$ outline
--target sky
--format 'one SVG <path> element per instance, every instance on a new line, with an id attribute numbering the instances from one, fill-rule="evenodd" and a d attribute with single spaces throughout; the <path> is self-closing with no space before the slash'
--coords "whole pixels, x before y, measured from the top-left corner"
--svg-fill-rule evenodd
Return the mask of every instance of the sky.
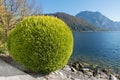
<path id="1" fill-rule="evenodd" d="M 64 12 L 75 16 L 76 14 L 82 11 L 91 11 L 95 12 L 98 11 L 100 12 L 107 17 L 114 21 L 120 21 L 120 0 L 36 0 L 37 5 L 41 5 L 42 7 L 43 13 L 51 13 L 60 12 Z"/>

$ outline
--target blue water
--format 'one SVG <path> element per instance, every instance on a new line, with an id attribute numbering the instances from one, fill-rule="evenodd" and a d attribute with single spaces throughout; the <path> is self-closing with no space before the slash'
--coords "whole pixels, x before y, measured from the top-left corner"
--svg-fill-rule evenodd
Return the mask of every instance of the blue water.
<path id="1" fill-rule="evenodd" d="M 73 32 L 74 40 L 74 48 L 72 58 L 92 64 L 96 64 L 103 67 L 112 68 L 116 72 L 120 72 L 120 32 L 116 31 L 117 32 Z"/>

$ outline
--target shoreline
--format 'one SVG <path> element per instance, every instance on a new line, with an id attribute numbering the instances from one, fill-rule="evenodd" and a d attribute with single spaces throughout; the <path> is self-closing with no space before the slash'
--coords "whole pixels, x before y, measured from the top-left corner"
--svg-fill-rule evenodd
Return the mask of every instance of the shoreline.
<path id="1" fill-rule="evenodd" d="M 120 31 L 71 31 L 74 32 L 84 33 L 88 33 L 97 32 L 120 32 Z"/>
<path id="2" fill-rule="evenodd" d="M 68 80 L 76 80 L 74 79 L 79 80 L 79 79 L 82 80 L 89 80 L 87 79 L 92 80 L 92 79 L 97 80 L 101 79 L 108 80 L 115 80 L 120 79 L 120 74 L 112 73 L 111 73 L 106 69 L 102 70 L 98 67 L 94 68 L 89 67 L 85 67 L 82 63 L 78 61 L 74 62 L 68 62 L 68 64 L 66 65 L 61 69 L 46 75 L 43 74 L 39 74 L 29 71 L 22 66 L 17 63 L 8 55 L 1 55 L 0 53 L 0 59 L 4 60 L 5 62 L 11 65 L 24 72 L 32 76 L 38 78 L 42 78 L 40 77 L 45 78 L 46 78 L 46 76 L 50 79 L 48 79 L 46 80 L 57 78 L 59 78 L 54 80 L 59 80 L 60 77 L 60 80 L 71 78 L 71 79 Z M 116 79 L 111 79 L 114 78 Z"/>
<path id="3" fill-rule="evenodd" d="M 101 70 L 106 70 L 111 73 L 113 73 L 120 74 L 120 71 L 117 71 L 116 73 L 117 68 L 112 67 L 111 68 L 107 62 L 106 64 L 101 62 L 100 64 L 98 60 L 98 63 L 90 60 L 91 59 L 84 59 L 86 60 L 79 58 L 81 59 L 75 58 L 77 59 L 71 58 L 69 60 L 69 63 L 73 63 L 79 61 L 82 65 L 83 63 L 84 67 L 92 69 L 97 68 L 99 68 Z"/>

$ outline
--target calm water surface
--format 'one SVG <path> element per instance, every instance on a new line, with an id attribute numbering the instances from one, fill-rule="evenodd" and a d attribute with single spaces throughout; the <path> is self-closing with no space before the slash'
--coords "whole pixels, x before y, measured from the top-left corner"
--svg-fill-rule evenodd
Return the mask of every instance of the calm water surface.
<path id="1" fill-rule="evenodd" d="M 120 72 L 120 32 L 116 32 L 118 31 L 114 32 L 73 32 L 74 40 L 74 48 L 72 58 L 78 60 L 88 63 L 92 64 L 96 64 L 102 67 L 112 68 L 113 69 L 117 72 Z"/>

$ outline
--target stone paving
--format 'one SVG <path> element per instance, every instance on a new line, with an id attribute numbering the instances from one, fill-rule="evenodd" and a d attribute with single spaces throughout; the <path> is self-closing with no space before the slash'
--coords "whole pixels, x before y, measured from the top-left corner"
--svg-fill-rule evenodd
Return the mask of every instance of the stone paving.
<path id="1" fill-rule="evenodd" d="M 23 72 L 12 66 L 8 64 L 2 60 L 0 58 L 0 80 L 34 80 L 36 79 L 31 76 Z"/>

